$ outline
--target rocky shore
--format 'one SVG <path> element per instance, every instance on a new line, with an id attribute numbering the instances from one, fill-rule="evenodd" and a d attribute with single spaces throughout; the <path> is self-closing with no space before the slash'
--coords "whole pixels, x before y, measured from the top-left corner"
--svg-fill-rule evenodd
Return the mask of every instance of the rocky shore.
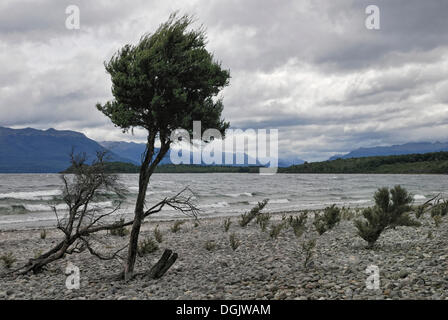
<path id="1" fill-rule="evenodd" d="M 4 275 L 8 270 L 2 265 L 0 269 L 0 299 L 300 299 L 448 299 L 448 225 L 445 221 L 437 228 L 429 217 L 423 218 L 423 224 L 420 228 L 399 227 L 382 234 L 374 250 L 366 249 L 366 243 L 356 235 L 356 229 L 351 220 L 343 220 L 333 229 L 320 236 L 315 232 L 309 231 L 298 240 L 290 228 L 284 228 L 277 239 L 270 238 L 269 229 L 264 232 L 253 222 L 243 229 L 239 224 L 237 217 L 233 217 L 229 232 L 225 232 L 222 218 L 202 219 L 197 223 L 193 220 L 187 220 L 175 234 L 171 230 L 174 221 L 148 221 L 144 226 L 140 238 L 151 237 L 157 224 L 164 238 L 155 252 L 139 258 L 136 269 L 139 273 L 148 270 L 159 259 L 164 249 L 168 248 L 178 253 L 179 258 L 165 276 L 157 280 L 140 279 L 127 282 L 116 279 L 124 264 L 120 260 L 102 261 L 85 252 L 71 255 L 48 266 L 47 270 L 37 275 Z M 0 256 L 11 251 L 17 260 L 11 268 L 17 267 L 54 244 L 61 238 L 57 229 L 48 229 L 46 239 L 41 239 L 40 230 L 0 231 Z M 80 289 L 67 290 L 66 281 L 65 269 L 70 262 L 80 269 Z M 124 246 L 128 238 L 101 233 L 100 238 L 106 251 Z M 311 238 L 317 238 L 315 253 L 308 267 L 303 266 L 304 256 L 301 252 L 301 244 Z M 379 270 L 379 289 L 368 289 L 366 283 L 370 275 L 365 271 L 369 265 L 377 266 Z M 229 244 L 229 237 L 233 232 L 239 240 L 241 245 L 234 251 Z M 272 217 L 271 224 L 277 224 L 283 216 L 280 212 Z M 308 229 L 312 231 L 311 221 L 308 221 Z M 208 241 L 216 245 L 207 247 Z"/>

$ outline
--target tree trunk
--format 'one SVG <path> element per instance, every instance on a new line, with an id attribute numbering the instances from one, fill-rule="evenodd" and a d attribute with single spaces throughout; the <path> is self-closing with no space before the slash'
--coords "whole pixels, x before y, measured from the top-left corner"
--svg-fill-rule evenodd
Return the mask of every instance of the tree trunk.
<path id="1" fill-rule="evenodd" d="M 157 279 L 162 277 L 175 262 L 176 261 L 178 256 L 177 253 L 173 253 L 172 250 L 166 249 L 163 254 L 162 256 L 157 263 L 153 266 L 149 272 L 148 277 L 152 279 Z"/>
<path id="2" fill-rule="evenodd" d="M 155 168 L 164 156 L 168 150 L 170 145 L 164 141 L 163 142 L 155 159 L 153 159 L 154 153 L 154 147 L 155 135 L 149 134 L 146 151 L 140 170 L 139 183 L 139 191 L 135 208 L 135 216 L 131 231 L 127 260 L 124 271 L 124 277 L 125 281 L 132 279 L 134 272 L 134 268 L 137 255 L 138 241 L 141 225 L 144 219 L 144 208 L 147 189 L 150 177 L 152 174 Z"/>

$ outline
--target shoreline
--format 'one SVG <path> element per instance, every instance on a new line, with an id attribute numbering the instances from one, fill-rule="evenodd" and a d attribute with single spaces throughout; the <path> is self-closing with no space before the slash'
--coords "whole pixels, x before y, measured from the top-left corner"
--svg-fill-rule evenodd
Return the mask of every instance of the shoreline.
<path id="1" fill-rule="evenodd" d="M 137 258 L 136 272 L 145 272 L 159 259 L 164 249 L 168 248 L 179 254 L 179 258 L 165 276 L 157 280 L 134 280 L 127 283 L 113 278 L 122 270 L 123 263 L 119 261 L 102 261 L 85 252 L 67 257 L 48 266 L 47 270 L 37 275 L 13 276 L 1 277 L 0 299 L 232 299 L 317 299 L 443 299 L 448 299 L 448 256 L 446 251 L 448 226 L 445 221 L 437 229 L 429 216 L 422 219 L 423 226 L 418 228 L 400 227 L 382 234 L 375 249 L 367 250 L 365 241 L 357 236 L 352 220 L 342 220 L 338 226 L 317 238 L 316 253 L 309 268 L 303 268 L 303 256 L 299 251 L 303 242 L 316 237 L 316 233 L 309 231 L 298 240 L 290 228 L 283 230 L 277 240 L 270 238 L 269 233 L 270 227 L 264 232 L 253 222 L 243 229 L 238 223 L 239 217 L 231 217 L 232 222 L 229 232 L 224 231 L 222 217 L 201 218 L 196 226 L 193 219 L 185 222 L 177 233 L 170 232 L 174 221 L 158 221 L 150 219 L 142 226 L 141 239 L 153 236 L 153 231 L 157 224 L 163 235 L 163 241 L 156 252 Z M 47 249 L 61 238 L 57 229 L 47 229 L 47 237 L 41 240 L 39 234 L 40 229 L 30 230 L 0 231 L 0 254 L 12 251 L 17 259 L 14 267 L 19 266 L 40 251 Z M 81 286 L 79 290 L 68 290 L 65 286 L 66 277 L 64 273 L 69 262 L 78 266 L 81 274 Z M 106 252 L 125 245 L 128 238 L 102 233 L 98 235 Z M 366 289 L 366 268 L 373 264 L 379 266 L 381 286 L 378 290 Z M 242 243 L 234 252 L 229 244 L 229 237 L 233 232 Z M 271 225 L 280 223 L 283 212 L 272 214 Z M 205 248 L 208 241 L 213 241 L 215 248 L 210 251 Z M 312 230 L 312 219 L 308 219 L 307 229 Z M 0 266 L 1 275 L 7 270 Z M 287 215 L 297 215 L 299 211 L 295 211 Z M 427 238 L 430 231 L 433 238 Z"/>

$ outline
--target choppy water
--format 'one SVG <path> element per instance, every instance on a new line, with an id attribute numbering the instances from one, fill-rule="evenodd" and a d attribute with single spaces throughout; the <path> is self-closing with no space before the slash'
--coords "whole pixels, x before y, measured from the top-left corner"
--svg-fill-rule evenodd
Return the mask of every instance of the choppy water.
<path id="1" fill-rule="evenodd" d="M 195 193 L 197 206 L 202 210 L 201 217 L 216 216 L 238 215 L 248 210 L 259 201 L 265 198 L 271 199 L 265 210 L 274 211 L 321 208 L 334 203 L 341 206 L 367 206 L 372 204 L 372 195 L 378 187 L 400 184 L 412 192 L 416 203 L 420 203 L 440 192 L 444 193 L 448 192 L 448 177 L 444 175 L 395 175 L 329 174 L 279 174 L 271 176 L 263 176 L 256 174 L 234 173 L 230 174 L 218 173 L 208 174 L 153 174 L 148 193 L 148 205 L 154 204 L 158 200 L 176 193 L 188 185 Z M 19 228 L 54 225 L 55 217 L 49 205 L 55 205 L 59 212 L 63 213 L 66 207 L 60 200 L 61 188 L 62 183 L 58 174 L 0 174 L 0 229 Z M 120 179 L 129 191 L 129 195 L 122 207 L 120 214 L 127 213 L 132 214 L 138 187 L 138 174 L 122 174 Z M 158 219 L 182 217 L 178 212 L 166 209 L 153 217 Z M 114 200 L 105 198 L 95 205 L 104 208 L 113 206 Z"/>

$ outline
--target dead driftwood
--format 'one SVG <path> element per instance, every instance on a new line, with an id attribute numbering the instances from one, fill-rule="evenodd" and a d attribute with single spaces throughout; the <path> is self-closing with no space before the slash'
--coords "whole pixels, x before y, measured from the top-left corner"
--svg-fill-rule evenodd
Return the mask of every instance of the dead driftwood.
<path id="1" fill-rule="evenodd" d="M 165 250 L 158 262 L 151 268 L 147 275 L 148 278 L 153 279 L 158 279 L 162 277 L 176 261 L 178 257 L 178 254 L 169 249 L 165 249 Z"/>
<path id="2" fill-rule="evenodd" d="M 102 231 L 108 231 L 132 225 L 134 221 L 130 220 L 111 221 L 107 219 L 117 212 L 120 207 L 121 201 L 117 201 L 117 205 L 113 208 L 105 211 L 101 208 L 92 204 L 105 192 L 111 193 L 121 200 L 126 195 L 126 191 L 119 182 L 117 174 L 106 174 L 103 161 L 104 153 L 98 153 L 98 159 L 90 166 L 85 165 L 85 155 L 77 157 L 72 154 L 72 167 L 75 174 L 71 178 L 64 175 L 61 177 L 64 183 L 63 192 L 63 200 L 67 206 L 68 212 L 64 217 L 60 217 L 54 205 L 53 209 L 57 219 L 57 227 L 63 234 L 63 238 L 52 248 L 37 257 L 31 259 L 24 265 L 10 272 L 9 274 L 18 273 L 25 274 L 30 272 L 37 273 L 50 263 L 62 259 L 68 254 L 80 253 L 86 250 L 94 256 L 102 260 L 110 260 L 114 259 L 125 260 L 120 254 L 128 245 L 118 249 L 111 254 L 105 255 L 97 250 L 102 246 L 101 238 L 94 235 Z M 143 212 L 143 219 L 160 211 L 166 206 L 170 207 L 188 216 L 196 217 L 198 210 L 191 200 L 193 196 L 184 196 L 185 191 L 192 191 L 186 187 L 174 196 L 165 198 Z M 167 249 L 157 264 L 151 269 L 150 274 L 156 278 L 160 278 L 171 266 L 177 258 L 177 254 Z"/>

